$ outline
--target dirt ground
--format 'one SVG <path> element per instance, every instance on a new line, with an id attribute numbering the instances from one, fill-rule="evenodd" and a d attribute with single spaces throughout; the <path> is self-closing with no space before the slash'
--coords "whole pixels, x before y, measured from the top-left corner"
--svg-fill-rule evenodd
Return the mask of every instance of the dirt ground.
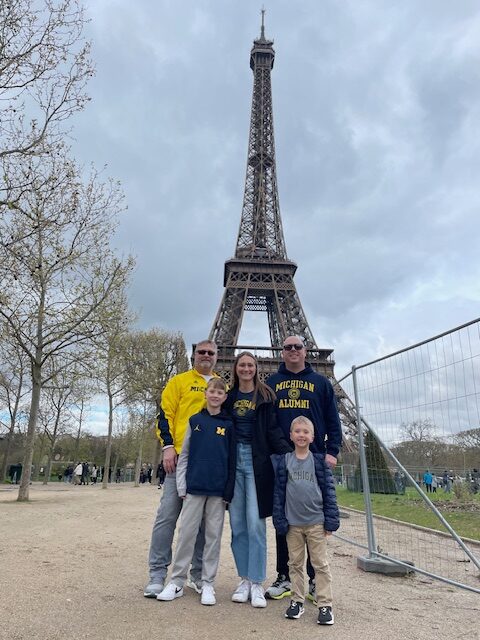
<path id="1" fill-rule="evenodd" d="M 16 503 L 16 488 L 0 486 L 0 640 L 75 640 L 83 638 L 110 640 L 164 638 L 223 640 L 241 638 L 288 640 L 310 640 L 314 637 L 347 640 L 433 640 L 480 640 L 480 596 L 421 576 L 393 578 L 362 572 L 355 566 L 359 549 L 333 539 L 330 545 L 330 557 L 334 584 L 336 621 L 333 627 L 321 627 L 315 623 L 317 610 L 307 601 L 305 615 L 299 620 L 285 620 L 286 601 L 269 601 L 266 609 L 254 609 L 248 604 L 234 604 L 229 599 L 237 581 L 229 545 L 229 528 L 226 522 L 220 567 L 216 588 L 218 605 L 211 607 L 200 606 L 198 595 L 187 588 L 183 598 L 167 603 L 143 598 L 143 587 L 147 580 L 147 557 L 151 528 L 161 492 L 154 486 L 111 485 L 106 491 L 97 486 L 75 487 L 58 483 L 45 487 L 33 484 L 29 503 Z M 275 574 L 273 529 L 269 526 L 269 583 Z"/>

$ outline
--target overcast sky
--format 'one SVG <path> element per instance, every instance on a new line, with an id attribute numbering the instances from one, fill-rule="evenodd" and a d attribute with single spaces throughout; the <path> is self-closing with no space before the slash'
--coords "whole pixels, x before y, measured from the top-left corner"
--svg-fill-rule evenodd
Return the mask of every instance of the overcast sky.
<path id="1" fill-rule="evenodd" d="M 319 346 L 333 348 L 338 378 L 349 368 L 424 339 L 480 316 L 479 215 L 480 191 L 480 8 L 478 0 L 405 0 L 401 2 L 357 0 L 277 0 L 266 5 L 266 37 L 273 39 L 276 55 L 272 78 L 277 168 L 281 212 L 289 258 L 299 264 L 295 282 L 309 322 Z M 223 293 L 223 265 L 234 253 L 243 197 L 253 78 L 249 65 L 250 47 L 260 31 L 260 3 L 249 0 L 183 0 L 88 0 L 89 27 L 97 73 L 89 88 L 92 101 L 74 123 L 74 154 L 83 161 L 107 166 L 106 173 L 122 182 L 128 205 L 116 241 L 120 251 L 136 255 L 137 267 L 131 291 L 132 304 L 139 314 L 139 328 L 159 327 L 182 332 L 188 345 L 208 335 Z M 268 345 L 267 321 L 262 313 L 248 314 L 240 343 Z"/>

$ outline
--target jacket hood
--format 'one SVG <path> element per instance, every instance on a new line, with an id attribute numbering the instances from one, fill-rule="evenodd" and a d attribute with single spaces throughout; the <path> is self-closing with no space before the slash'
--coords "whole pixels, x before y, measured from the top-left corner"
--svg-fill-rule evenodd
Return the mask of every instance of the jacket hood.
<path id="1" fill-rule="evenodd" d="M 289 377 L 296 377 L 294 376 L 303 377 L 311 373 L 315 373 L 312 367 L 307 361 L 305 364 L 305 368 L 301 371 L 297 373 L 291 371 L 287 369 L 285 363 L 282 362 L 279 367 L 278 372 L 280 374 L 285 375 Z"/>

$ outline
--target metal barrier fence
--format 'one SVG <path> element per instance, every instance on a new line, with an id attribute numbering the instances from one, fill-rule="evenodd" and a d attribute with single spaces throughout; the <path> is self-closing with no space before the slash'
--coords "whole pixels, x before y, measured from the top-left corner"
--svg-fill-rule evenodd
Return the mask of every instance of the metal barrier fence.
<path id="1" fill-rule="evenodd" d="M 344 455 L 348 473 L 343 469 L 341 483 L 351 491 L 364 492 L 365 512 L 347 510 L 339 537 L 369 551 L 368 558 L 406 567 L 414 566 L 416 571 L 458 586 L 480 593 L 480 542 L 461 539 L 442 515 L 442 507 L 454 507 L 463 512 L 472 512 L 472 519 L 480 521 L 480 501 L 475 495 L 479 488 L 478 471 L 480 450 L 470 436 L 480 436 L 480 319 L 380 359 L 352 368 L 352 373 L 338 382 L 354 404 L 357 424 L 363 424 L 350 443 L 349 453 Z M 395 497 L 392 501 L 392 518 L 374 516 L 376 496 L 405 494 L 402 503 L 415 509 L 424 507 L 435 515 L 435 529 L 405 524 L 395 517 Z M 449 492 L 455 492 L 456 500 L 444 500 Z M 412 475 L 408 469 L 413 467 L 418 471 Z"/>

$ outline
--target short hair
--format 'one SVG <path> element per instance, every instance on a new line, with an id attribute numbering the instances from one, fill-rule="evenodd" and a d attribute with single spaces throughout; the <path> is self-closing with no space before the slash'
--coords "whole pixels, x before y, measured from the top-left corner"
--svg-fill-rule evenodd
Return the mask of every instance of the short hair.
<path id="1" fill-rule="evenodd" d="M 291 433 L 293 429 L 296 424 L 304 424 L 308 426 L 313 436 L 314 434 L 314 424 L 308 417 L 301 415 L 293 419 L 290 427 L 290 431 Z"/>
<path id="2" fill-rule="evenodd" d="M 207 383 L 207 389 L 211 388 L 216 389 L 220 389 L 226 393 L 227 391 L 227 387 L 226 383 L 222 378 L 218 377 L 212 377 Z"/>
<path id="3" fill-rule="evenodd" d="M 216 342 L 210 339 L 206 339 L 198 342 L 197 343 L 195 346 L 195 351 L 196 351 L 199 345 L 209 344 L 210 345 L 215 348 L 216 352 L 217 351 L 217 347 Z"/>

